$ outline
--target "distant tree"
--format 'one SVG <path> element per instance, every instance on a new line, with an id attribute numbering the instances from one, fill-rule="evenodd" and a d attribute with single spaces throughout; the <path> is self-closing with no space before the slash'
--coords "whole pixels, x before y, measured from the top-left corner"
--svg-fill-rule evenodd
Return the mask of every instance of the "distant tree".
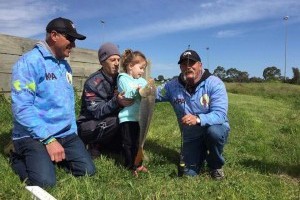
<path id="1" fill-rule="evenodd" d="M 226 81 L 231 82 L 237 82 L 238 80 L 238 76 L 239 78 L 240 71 L 235 68 L 231 68 L 226 71 L 227 78 L 226 76 Z"/>
<path id="2" fill-rule="evenodd" d="M 297 67 L 293 68 L 292 67 L 293 74 L 293 78 L 291 79 L 291 83 L 296 84 L 300 84 L 300 75 L 299 68 L 295 68 Z"/>
<path id="3" fill-rule="evenodd" d="M 225 80 L 226 76 L 226 72 L 225 68 L 224 68 L 220 66 L 216 66 L 218 67 L 214 70 L 213 74 L 216 76 L 218 76 L 221 80 Z"/>
<path id="4" fill-rule="evenodd" d="M 268 67 L 264 69 L 263 74 L 264 79 L 268 81 L 273 80 L 280 80 L 281 74 L 280 68 L 279 70 L 277 67 L 273 66 L 272 67 Z"/>
<path id="5" fill-rule="evenodd" d="M 240 71 L 238 75 L 238 82 L 248 82 L 249 80 L 249 76 L 248 72 L 244 72 Z"/>
<path id="6" fill-rule="evenodd" d="M 256 83 L 264 82 L 264 79 L 263 79 L 259 77 L 252 77 L 248 80 L 251 82 L 258 82 Z"/>
<path id="7" fill-rule="evenodd" d="M 163 75 L 158 75 L 158 79 L 157 77 L 158 81 L 163 82 L 165 79 Z"/>
<path id="8" fill-rule="evenodd" d="M 230 82 L 248 82 L 249 80 L 249 76 L 248 72 L 246 72 L 240 71 L 235 68 L 231 68 L 226 71 L 226 76 L 225 81 Z"/>

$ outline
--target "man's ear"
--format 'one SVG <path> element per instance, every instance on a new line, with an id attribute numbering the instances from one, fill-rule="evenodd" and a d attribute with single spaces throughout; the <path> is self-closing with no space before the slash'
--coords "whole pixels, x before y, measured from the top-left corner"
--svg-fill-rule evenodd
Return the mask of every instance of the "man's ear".
<path id="1" fill-rule="evenodd" d="M 50 34 L 51 39 L 56 42 L 57 40 L 58 33 L 56 31 L 52 31 Z"/>
<path id="2" fill-rule="evenodd" d="M 198 61 L 200 66 L 201 68 L 202 66 L 202 62 Z"/>

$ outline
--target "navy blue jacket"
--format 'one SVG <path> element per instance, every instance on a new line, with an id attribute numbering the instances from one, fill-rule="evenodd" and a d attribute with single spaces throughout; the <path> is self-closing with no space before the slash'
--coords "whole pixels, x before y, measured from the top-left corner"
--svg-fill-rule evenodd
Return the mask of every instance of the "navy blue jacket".
<path id="1" fill-rule="evenodd" d="M 86 81 L 84 85 L 84 89 L 82 95 L 82 101 L 80 115 L 78 119 L 78 124 L 84 121 L 95 120 L 101 120 L 109 116 L 117 116 L 121 108 L 117 102 L 117 94 L 116 96 L 117 88 L 117 83 L 116 78 L 118 77 L 113 78 L 105 74 L 105 73 L 101 68 L 100 70 L 90 75 L 90 76 Z"/>

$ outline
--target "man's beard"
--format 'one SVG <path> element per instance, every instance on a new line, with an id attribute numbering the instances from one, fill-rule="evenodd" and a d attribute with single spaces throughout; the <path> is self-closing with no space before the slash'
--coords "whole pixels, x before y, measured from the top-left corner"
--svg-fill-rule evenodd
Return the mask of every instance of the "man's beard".
<path id="1" fill-rule="evenodd" d="M 189 71 L 185 71 L 183 74 L 183 79 L 186 83 L 190 83 L 192 81 L 193 84 L 193 80 L 194 81 L 196 77 L 195 76 L 195 72 L 191 70 L 187 70 Z M 188 77 L 186 76 L 191 74 L 192 72 L 193 74 L 191 78 L 190 76 Z"/>

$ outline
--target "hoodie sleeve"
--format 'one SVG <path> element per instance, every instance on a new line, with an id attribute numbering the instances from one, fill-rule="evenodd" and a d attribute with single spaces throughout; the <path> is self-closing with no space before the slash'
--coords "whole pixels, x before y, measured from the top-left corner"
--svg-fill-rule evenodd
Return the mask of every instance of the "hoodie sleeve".
<path id="1" fill-rule="evenodd" d="M 220 124 L 224 124 L 227 120 L 228 102 L 228 98 L 226 90 L 224 83 L 219 80 L 215 79 L 214 80 L 210 80 L 209 88 L 210 98 L 210 112 L 206 114 L 200 114 L 199 117 L 201 122 L 201 126 Z"/>
<path id="2" fill-rule="evenodd" d="M 41 74 L 37 69 L 39 69 L 32 62 L 31 64 L 28 58 L 27 60 L 25 55 L 13 66 L 12 77 L 11 91 L 12 103 L 12 109 L 14 120 L 18 123 L 30 133 L 33 138 L 41 139 L 45 139 L 49 134 L 47 129 L 44 123 L 41 119 L 34 104 L 36 95 L 37 84 L 39 81 Z"/>
<path id="3" fill-rule="evenodd" d="M 171 83 L 172 82 L 168 82 L 162 85 L 157 87 L 156 90 L 156 97 L 155 101 L 158 102 L 166 102 L 170 101 L 169 92 L 170 87 Z"/>

